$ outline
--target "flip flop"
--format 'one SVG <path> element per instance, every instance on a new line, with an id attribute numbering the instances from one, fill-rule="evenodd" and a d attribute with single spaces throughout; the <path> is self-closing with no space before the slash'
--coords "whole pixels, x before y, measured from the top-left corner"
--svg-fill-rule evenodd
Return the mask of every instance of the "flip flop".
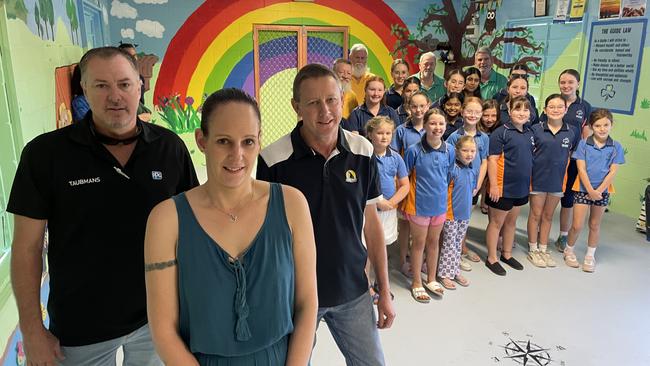
<path id="1" fill-rule="evenodd" d="M 423 287 L 417 287 L 415 288 L 411 288 L 411 294 L 415 301 L 419 302 L 420 303 L 429 303 L 431 299 Z"/>
<path id="2" fill-rule="evenodd" d="M 457 276 L 452 279 L 452 280 L 458 284 L 463 287 L 468 287 L 470 283 L 469 280 L 468 280 L 461 275 L 457 275 Z"/>
<path id="3" fill-rule="evenodd" d="M 432 293 L 438 296 L 442 296 L 444 294 L 444 290 L 441 285 L 437 282 L 436 281 L 432 281 L 428 283 L 424 283 L 424 287 Z"/>
<path id="4" fill-rule="evenodd" d="M 481 260 L 477 253 L 476 253 L 473 251 L 468 249 L 467 253 L 464 254 L 465 258 L 473 262 L 480 262 Z"/>
<path id="5" fill-rule="evenodd" d="M 443 287 L 448 290 L 455 290 L 456 288 L 456 287 L 452 281 L 448 278 L 442 278 L 440 282 Z"/>

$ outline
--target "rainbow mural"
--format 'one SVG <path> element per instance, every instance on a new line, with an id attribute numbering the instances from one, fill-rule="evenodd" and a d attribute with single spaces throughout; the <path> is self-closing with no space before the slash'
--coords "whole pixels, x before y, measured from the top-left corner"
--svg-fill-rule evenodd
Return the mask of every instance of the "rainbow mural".
<path id="1" fill-rule="evenodd" d="M 233 2 L 207 1 L 192 13 L 171 40 L 163 59 L 154 92 L 154 103 L 159 104 L 160 98 L 176 94 L 200 100 L 203 96 L 223 87 L 239 87 L 254 95 L 253 49 L 253 24 L 311 25 L 322 26 L 347 26 L 349 30 L 349 44 L 364 43 L 369 49 L 368 64 L 372 72 L 389 80 L 392 48 L 397 39 L 391 34 L 391 25 L 399 25 L 406 28 L 402 20 L 381 0 L 351 0 L 345 1 L 319 0 L 309 3 L 275 0 L 247 0 Z M 260 60 L 265 74 L 260 76 L 260 88 L 268 80 L 272 80 L 273 76 L 296 66 L 295 61 L 277 54 L 272 58 Z M 341 45 L 321 38 L 315 38 L 308 45 L 308 49 L 321 50 L 322 54 L 307 53 L 314 55 L 309 58 L 308 62 L 328 62 L 337 51 L 341 53 Z M 288 49 L 292 47 L 291 41 L 287 36 L 262 43 L 259 48 L 282 45 Z M 412 65 L 415 54 L 414 50 L 405 57 Z"/>

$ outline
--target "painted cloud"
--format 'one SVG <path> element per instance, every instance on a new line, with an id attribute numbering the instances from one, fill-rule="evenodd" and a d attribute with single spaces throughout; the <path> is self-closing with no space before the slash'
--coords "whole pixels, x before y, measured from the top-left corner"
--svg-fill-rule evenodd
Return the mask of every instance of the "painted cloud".
<path id="1" fill-rule="evenodd" d="M 153 38 L 162 38 L 165 28 L 160 22 L 145 19 L 136 21 L 136 25 L 135 29 L 139 32 Z"/>
<path id="2" fill-rule="evenodd" d="M 131 6 L 125 3 L 123 3 L 117 0 L 113 0 L 111 4 L 111 9 L 110 14 L 118 18 L 122 18 L 135 19 L 137 16 L 137 10 Z"/>
<path id="3" fill-rule="evenodd" d="M 132 28 L 122 28 L 121 31 L 121 37 L 125 39 L 127 38 L 134 39 L 135 36 L 134 31 Z"/>

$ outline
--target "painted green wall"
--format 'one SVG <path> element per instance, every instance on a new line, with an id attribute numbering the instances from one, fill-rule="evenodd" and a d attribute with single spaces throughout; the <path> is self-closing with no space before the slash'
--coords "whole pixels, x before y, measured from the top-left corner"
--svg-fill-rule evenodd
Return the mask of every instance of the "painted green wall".
<path id="1" fill-rule="evenodd" d="M 83 48 L 73 44 L 69 36 L 69 32 L 61 18 L 57 18 L 55 26 L 56 36 L 54 41 L 42 39 L 30 31 L 23 20 L 7 17 L 4 2 L 0 6 L 0 47 L 2 47 L 2 73 L 7 93 L 7 112 L 0 112 L 3 150 L 9 142 L 15 145 L 15 154 L 0 153 L 0 165 L 3 179 L 2 202 L 6 202 L 20 152 L 25 144 L 37 136 L 56 128 L 55 91 L 54 73 L 56 67 L 77 63 L 83 53 Z M 7 341 L 17 325 L 18 320 L 16 307 L 10 285 L 9 266 L 10 253 L 0 253 L 0 345 L 4 351 Z"/>

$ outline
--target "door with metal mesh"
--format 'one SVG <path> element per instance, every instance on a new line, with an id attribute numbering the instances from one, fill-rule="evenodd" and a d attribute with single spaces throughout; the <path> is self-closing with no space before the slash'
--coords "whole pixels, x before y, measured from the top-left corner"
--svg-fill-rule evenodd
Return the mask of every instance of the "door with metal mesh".
<path id="1" fill-rule="evenodd" d="M 347 57 L 348 39 L 348 32 L 347 27 L 321 27 L 299 26 L 254 25 L 254 55 L 255 93 L 261 109 L 263 134 L 262 145 L 266 146 L 292 130 L 295 126 L 298 117 L 291 107 L 292 87 L 294 78 L 301 67 L 308 63 L 320 63 L 329 67 L 336 58 Z"/>

